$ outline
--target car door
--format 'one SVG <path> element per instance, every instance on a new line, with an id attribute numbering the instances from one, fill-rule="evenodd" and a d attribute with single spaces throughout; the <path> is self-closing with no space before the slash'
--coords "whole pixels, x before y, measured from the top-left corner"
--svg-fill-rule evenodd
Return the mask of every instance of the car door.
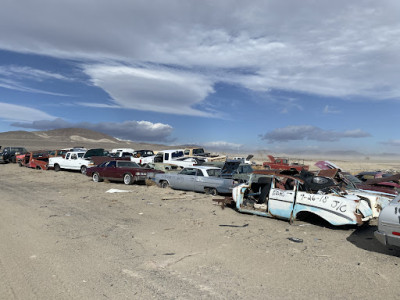
<path id="1" fill-rule="evenodd" d="M 196 175 L 195 177 L 193 190 L 199 192 L 204 192 L 204 189 L 206 185 L 207 179 L 209 177 L 205 177 L 202 170 L 198 169 L 197 170 Z"/>
<path id="2" fill-rule="evenodd" d="M 100 174 L 101 177 L 112 179 L 115 178 L 116 169 L 116 161 L 110 161 L 106 163 L 104 168 L 102 172 L 104 174 Z"/>
<path id="3" fill-rule="evenodd" d="M 197 170 L 193 168 L 185 168 L 179 173 L 178 173 L 173 184 L 177 189 L 188 190 L 193 191 L 194 189 L 194 184 L 196 176 L 196 172 Z"/>
<path id="4" fill-rule="evenodd" d="M 268 206 L 268 210 L 270 214 L 278 218 L 286 219 L 290 219 L 293 210 L 295 199 L 297 187 L 295 180 L 291 178 L 276 176 L 274 176 L 271 185 L 271 189 L 269 195 Z"/>

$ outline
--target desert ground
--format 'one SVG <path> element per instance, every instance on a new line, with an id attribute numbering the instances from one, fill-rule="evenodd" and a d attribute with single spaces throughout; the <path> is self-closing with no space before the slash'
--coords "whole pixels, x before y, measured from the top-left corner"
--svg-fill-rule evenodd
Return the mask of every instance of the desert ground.
<path id="1" fill-rule="evenodd" d="M 352 298 L 375 299 L 399 299 L 398 276 L 400 269 L 400 250 L 382 246 L 372 235 L 376 228 L 376 220 L 365 226 L 336 228 L 317 220 L 298 221 L 291 225 L 285 221 L 243 214 L 229 207 L 223 209 L 212 201 L 213 197 L 203 194 L 165 189 L 150 185 L 127 185 L 107 182 L 97 183 L 78 172 L 33 170 L 13 164 L 0 165 L 0 299 L 272 299 L 348 299 Z M 399 168 L 391 162 L 357 162 L 333 161 L 350 171 Z M 123 193 L 107 193 L 111 188 L 128 191 Z M 290 237 L 302 239 L 301 243 L 291 242 Z"/>

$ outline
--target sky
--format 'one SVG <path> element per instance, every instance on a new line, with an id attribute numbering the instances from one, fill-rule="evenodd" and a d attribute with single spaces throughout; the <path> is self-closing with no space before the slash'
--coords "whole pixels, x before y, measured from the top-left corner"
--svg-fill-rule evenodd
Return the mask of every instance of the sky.
<path id="1" fill-rule="evenodd" d="M 87 128 L 132 141 L 168 144 L 198 144 L 206 148 L 237 152 L 263 150 L 279 153 L 322 153 L 338 151 L 375 155 L 399 152 L 400 138 L 396 121 L 400 108 L 400 0 L 369 1 L 325 0 L 256 0 L 252 1 L 230 0 L 116 0 L 36 0 L 3 0 L 0 12 L 0 132 L 19 130 L 46 130 L 71 127 Z"/>

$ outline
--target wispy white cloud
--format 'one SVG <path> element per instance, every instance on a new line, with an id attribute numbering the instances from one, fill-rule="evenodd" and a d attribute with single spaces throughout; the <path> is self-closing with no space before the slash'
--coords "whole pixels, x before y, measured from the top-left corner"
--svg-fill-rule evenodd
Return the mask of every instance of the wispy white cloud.
<path id="1" fill-rule="evenodd" d="M 261 140 L 266 140 L 271 143 L 276 142 L 284 142 L 306 140 L 310 140 L 324 142 L 332 142 L 340 140 L 344 138 L 361 138 L 370 137 L 371 134 L 362 130 L 358 129 L 353 130 L 341 131 L 325 130 L 315 126 L 307 125 L 301 125 L 297 126 L 289 126 L 281 128 L 278 128 L 260 136 Z"/>
<path id="2" fill-rule="evenodd" d="M 333 107 L 329 105 L 326 105 L 324 108 L 323 113 L 328 114 L 337 114 L 341 113 L 341 111 L 336 109 Z"/>
<path id="3" fill-rule="evenodd" d="M 388 146 L 399 147 L 400 147 L 400 140 L 392 139 L 385 142 L 383 142 L 381 143 Z"/>
<path id="4" fill-rule="evenodd" d="M 31 122 L 38 119 L 45 120 L 51 120 L 55 118 L 55 117 L 37 109 L 32 108 L 28 107 L 0 102 L 0 119 L 8 121 L 16 122 Z"/>
<path id="5" fill-rule="evenodd" d="M 22 66 L 8 65 L 0 66 L 0 76 L 5 76 L 9 78 L 10 77 L 24 79 L 29 79 L 37 81 L 43 81 L 49 79 L 54 79 L 67 81 L 71 81 L 72 79 L 61 74 L 56 73 L 44 70 L 31 68 L 31 67 Z"/>
<path id="6" fill-rule="evenodd" d="M 53 92 L 46 90 L 34 88 L 30 87 L 29 81 L 40 82 L 53 79 L 59 80 L 70 81 L 71 79 L 59 74 L 42 70 L 30 68 L 31 67 L 11 66 L 0 66 L 0 87 L 7 89 L 15 90 L 25 92 L 32 93 L 36 93 L 57 96 L 66 96 L 65 94 Z"/>

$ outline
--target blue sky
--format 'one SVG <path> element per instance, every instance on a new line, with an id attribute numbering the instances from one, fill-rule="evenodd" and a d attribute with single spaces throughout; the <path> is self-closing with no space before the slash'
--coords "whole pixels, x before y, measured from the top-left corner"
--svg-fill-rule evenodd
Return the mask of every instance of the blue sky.
<path id="1" fill-rule="evenodd" d="M 63 0 L 19 1 L 5 0 L 0 11 L 0 131 L 23 130 L 43 130 L 67 127 L 82 127 L 100 131 L 116 137 L 136 141 L 172 144 L 200 144 L 213 149 L 244 151 L 266 150 L 281 153 L 343 151 L 356 151 L 369 155 L 379 153 L 397 153 L 400 148 L 399 130 L 395 124 L 400 106 L 400 86 L 398 82 L 400 71 L 400 1 L 297 1 L 206 1 L 107 1 Z"/>

